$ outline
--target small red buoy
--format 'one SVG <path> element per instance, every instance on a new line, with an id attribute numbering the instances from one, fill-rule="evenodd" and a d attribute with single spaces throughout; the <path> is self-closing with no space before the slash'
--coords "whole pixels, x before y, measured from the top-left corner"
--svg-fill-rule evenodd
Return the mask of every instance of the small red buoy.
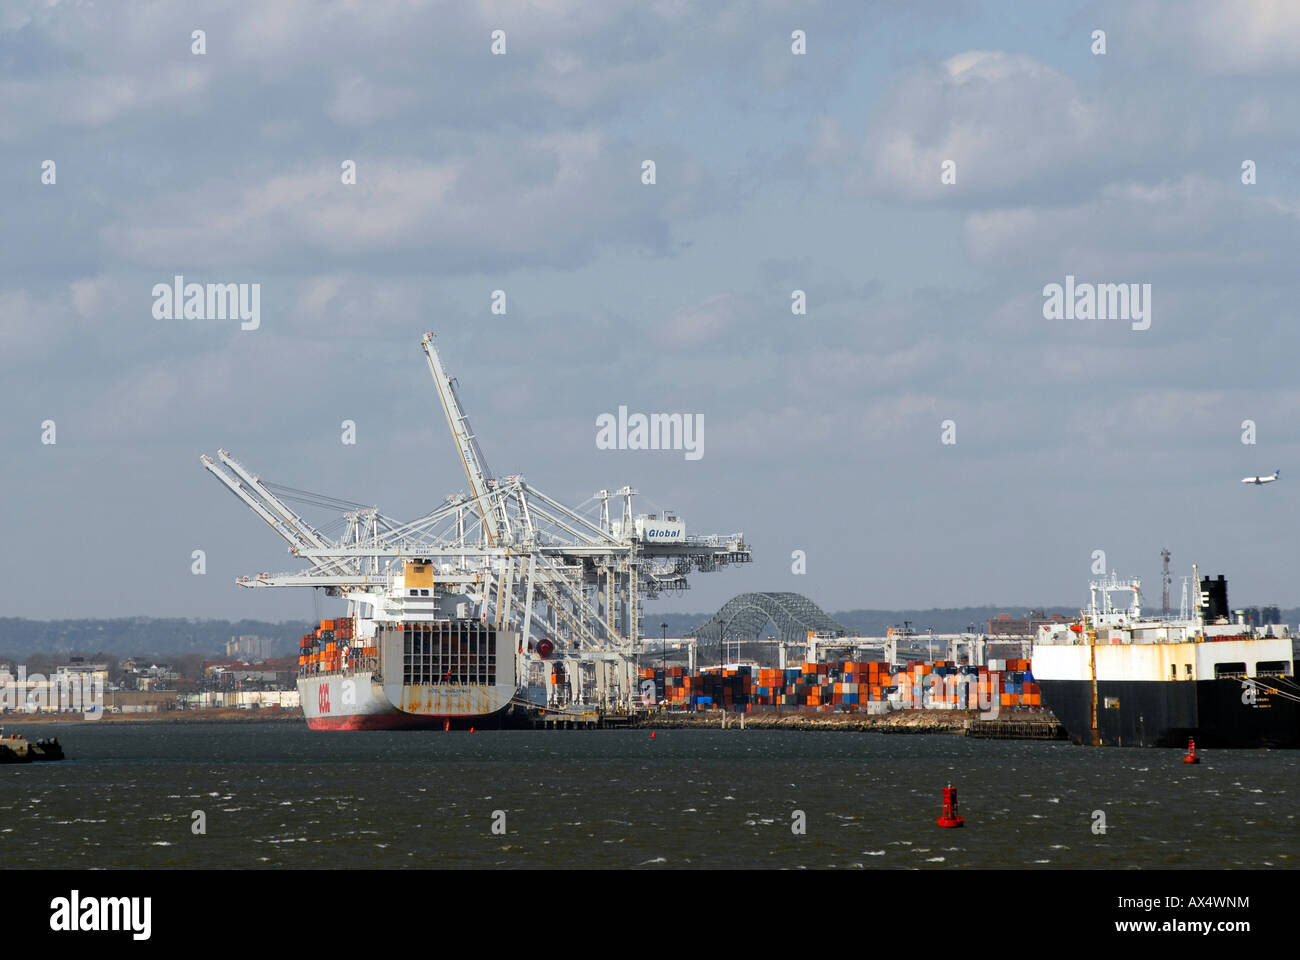
<path id="1" fill-rule="evenodd" d="M 943 790 L 943 813 L 936 821 L 940 827 L 949 828 L 963 827 L 964 819 L 958 815 L 957 789 L 949 785 Z"/>
<path id="2" fill-rule="evenodd" d="M 450 731 L 450 722 L 449 718 L 444 718 L 444 732 Z"/>
<path id="3" fill-rule="evenodd" d="M 653 731 L 652 730 L 650 737 L 651 735 L 651 739 L 654 739 L 656 735 L 657 734 Z"/>
<path id="4" fill-rule="evenodd" d="M 471 727 L 469 731 L 472 735 L 473 732 L 475 732 L 475 728 L 473 727 Z"/>
<path id="5" fill-rule="evenodd" d="M 1182 759 L 1185 764 L 1196 764 L 1200 762 L 1200 758 L 1196 753 L 1194 739 L 1189 738 L 1187 752 Z"/>

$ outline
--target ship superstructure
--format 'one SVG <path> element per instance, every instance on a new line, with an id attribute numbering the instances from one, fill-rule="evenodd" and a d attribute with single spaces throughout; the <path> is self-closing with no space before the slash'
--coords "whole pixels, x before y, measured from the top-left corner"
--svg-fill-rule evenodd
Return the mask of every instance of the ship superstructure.
<path id="1" fill-rule="evenodd" d="M 1228 609 L 1226 579 L 1200 579 L 1192 575 L 1200 590 L 1195 614 L 1155 618 L 1142 613 L 1140 579 L 1122 580 L 1115 576 L 1092 582 L 1090 606 L 1072 623 L 1042 625 L 1033 645 L 1032 672 L 1044 699 L 1076 743 L 1096 745 L 1185 747 L 1190 737 L 1202 746 L 1300 746 L 1300 686 L 1296 682 L 1296 644 L 1287 626 L 1249 624 Z M 1131 602 L 1123 607 L 1112 604 L 1112 593 L 1129 593 Z"/>
<path id="2" fill-rule="evenodd" d="M 453 494 L 424 516 L 406 523 L 386 516 L 374 507 L 264 482 L 223 450 L 201 458 L 205 467 L 289 544 L 289 552 L 309 564 L 302 571 L 238 578 L 243 587 L 314 587 L 347 601 L 347 619 L 354 633 L 347 646 L 348 668 L 338 661 L 337 678 L 300 684 L 308 717 L 326 701 L 333 718 L 340 702 L 357 712 L 387 709 L 380 697 L 416 725 L 438 724 L 439 719 L 496 715 L 512 702 L 556 706 L 579 703 L 616 711 L 637 706 L 636 657 L 643 601 L 667 591 L 688 589 L 688 575 L 751 560 L 743 534 L 688 536 L 686 524 L 674 514 L 635 514 L 633 487 L 599 490 L 586 505 L 588 513 L 566 507 L 515 475 L 498 478 L 491 472 L 460 401 L 455 380 L 446 373 L 431 333 L 421 343 L 468 483 L 468 492 Z M 465 642 L 496 657 L 491 683 L 454 685 L 442 658 Z M 341 538 L 326 537 L 285 501 L 331 506 L 340 511 L 347 527 Z M 357 650 L 378 662 L 365 679 L 357 671 Z M 468 692 L 467 686 L 480 686 L 491 693 Z M 670 527 L 671 538 L 651 535 Z"/>

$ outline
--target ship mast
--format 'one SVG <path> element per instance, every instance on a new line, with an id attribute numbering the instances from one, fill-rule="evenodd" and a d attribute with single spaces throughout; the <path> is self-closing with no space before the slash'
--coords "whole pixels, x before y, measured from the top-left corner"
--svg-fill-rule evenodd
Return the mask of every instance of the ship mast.
<path id="1" fill-rule="evenodd" d="M 1090 663 L 1090 723 L 1091 745 L 1098 746 L 1100 742 L 1098 727 L 1098 693 L 1096 655 L 1096 628 L 1095 623 L 1085 623 L 1088 638 Z"/>
<path id="2" fill-rule="evenodd" d="M 1163 564 L 1162 569 L 1162 582 L 1163 586 L 1162 597 L 1163 601 L 1162 610 L 1162 616 L 1167 619 L 1170 614 L 1170 588 L 1172 580 L 1170 572 L 1170 566 L 1171 552 L 1165 547 L 1161 552 Z"/>

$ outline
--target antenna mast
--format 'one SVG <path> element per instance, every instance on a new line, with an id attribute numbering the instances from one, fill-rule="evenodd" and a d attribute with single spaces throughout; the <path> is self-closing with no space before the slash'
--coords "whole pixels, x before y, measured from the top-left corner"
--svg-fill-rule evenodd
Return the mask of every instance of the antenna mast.
<path id="1" fill-rule="evenodd" d="M 1163 564 L 1162 570 L 1163 598 L 1163 616 L 1167 618 L 1170 613 L 1170 590 L 1172 579 L 1170 571 L 1170 564 L 1171 552 L 1165 547 L 1161 552 Z"/>

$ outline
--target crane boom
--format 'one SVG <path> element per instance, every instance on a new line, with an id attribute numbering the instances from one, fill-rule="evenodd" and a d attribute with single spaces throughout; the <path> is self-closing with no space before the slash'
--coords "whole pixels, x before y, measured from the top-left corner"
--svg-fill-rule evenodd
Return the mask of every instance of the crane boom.
<path id="1" fill-rule="evenodd" d="M 325 541 L 307 522 L 284 504 L 263 485 L 258 477 L 247 470 L 226 451 L 218 450 L 218 457 L 250 488 L 259 495 L 272 511 L 281 517 L 286 524 L 297 532 L 299 536 L 311 546 L 321 550 L 326 546 Z"/>
<path id="2" fill-rule="evenodd" d="M 265 486 L 224 450 L 218 450 L 219 457 L 237 476 L 232 477 L 219 467 L 210 456 L 204 455 L 200 458 L 203 466 L 269 525 L 290 545 L 292 552 L 299 555 L 301 550 L 324 551 L 327 546 L 322 537 L 307 523 L 271 494 Z M 316 555 L 308 557 L 315 568 L 323 572 L 350 574 L 355 571 L 337 557 Z"/>
<path id="3" fill-rule="evenodd" d="M 296 547 L 302 545 L 296 532 L 249 494 L 238 481 L 231 477 L 218 467 L 210 456 L 205 454 L 200 457 L 202 465 L 216 477 L 233 493 L 269 525 L 292 546 Z"/>
<path id="4" fill-rule="evenodd" d="M 425 334 L 421 341 L 429 367 L 462 462 L 470 488 L 489 546 L 497 546 L 498 538 L 510 541 L 509 517 L 495 490 L 496 484 L 461 405 L 453 381 L 444 370 L 434 342 L 434 336 L 431 332 Z"/>

